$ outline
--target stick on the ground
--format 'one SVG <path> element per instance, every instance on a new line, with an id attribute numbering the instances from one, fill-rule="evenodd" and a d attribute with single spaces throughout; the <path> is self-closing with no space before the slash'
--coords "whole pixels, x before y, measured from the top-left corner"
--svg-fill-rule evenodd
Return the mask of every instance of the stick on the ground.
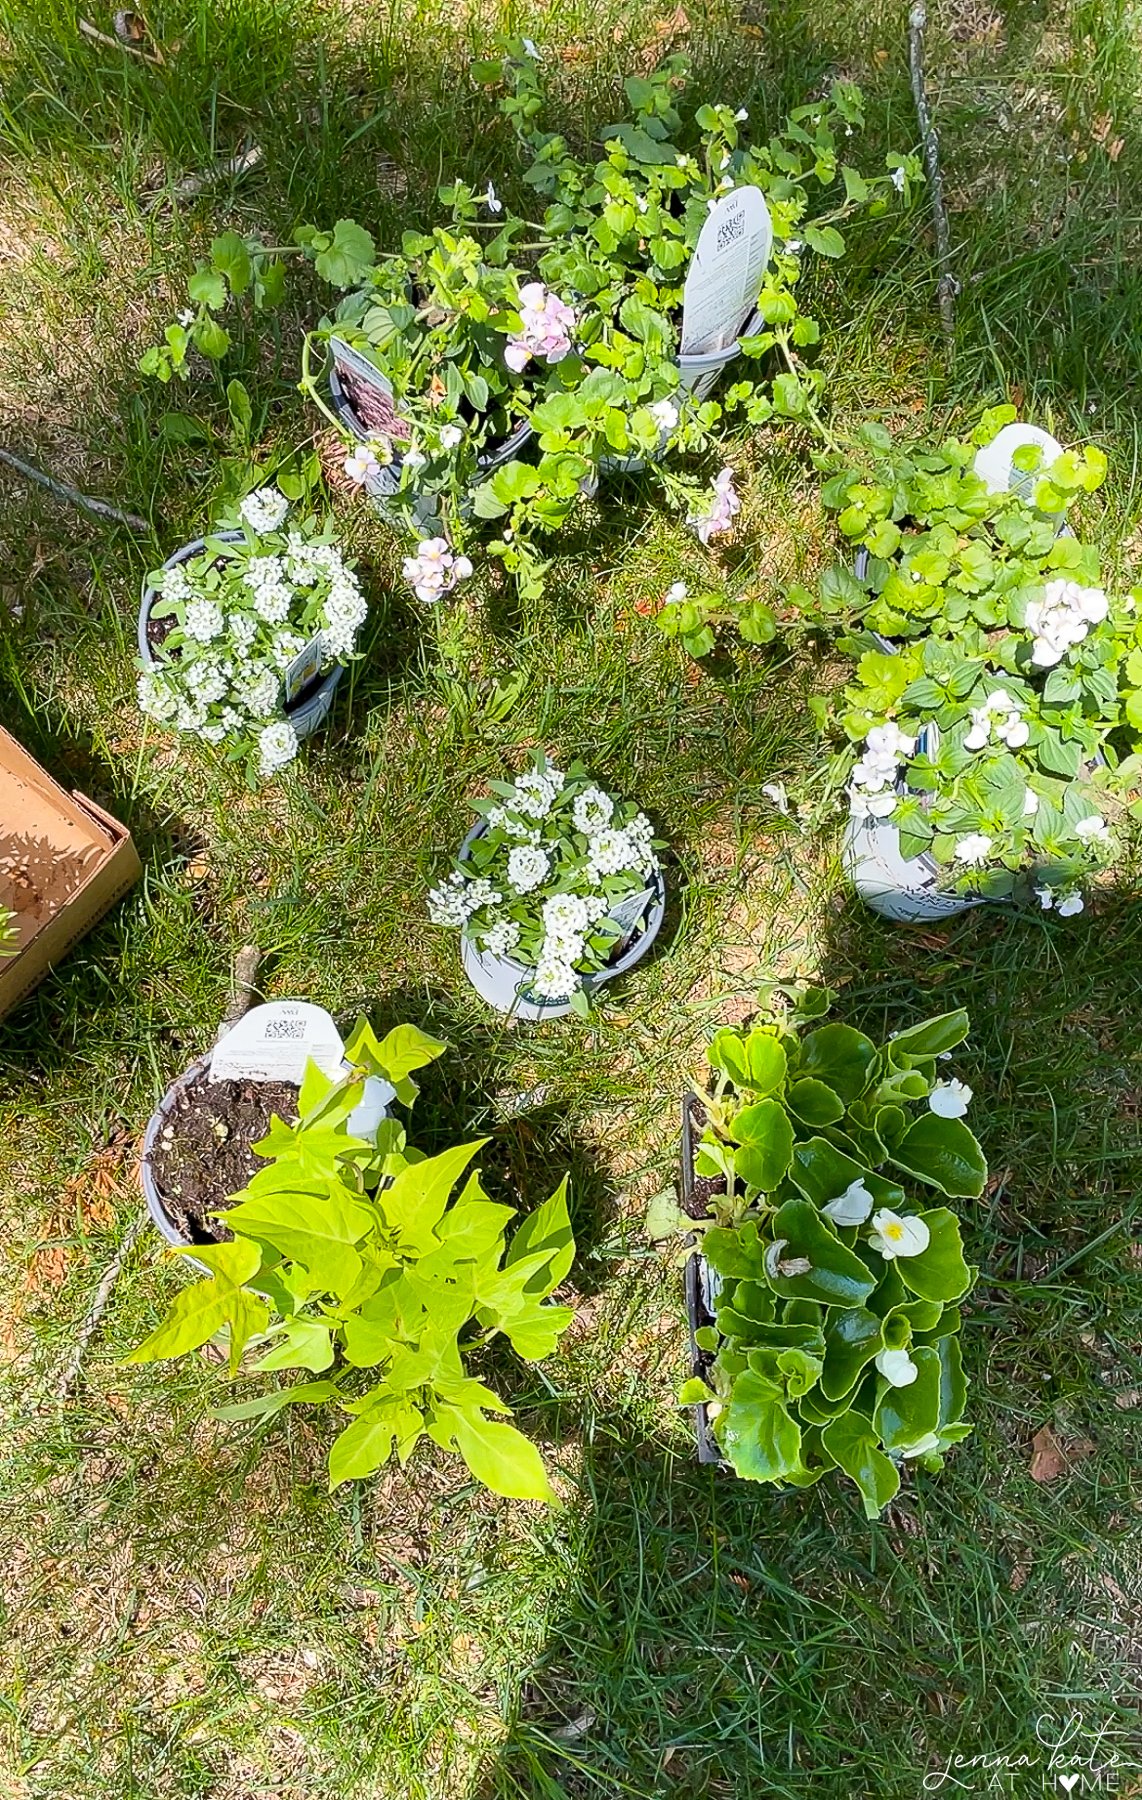
<path id="1" fill-rule="evenodd" d="M 96 516 L 110 518 L 135 530 L 146 532 L 150 530 L 147 521 L 136 514 L 122 510 L 106 502 L 87 496 L 69 484 L 62 482 L 40 470 L 1 446 L 0 460 L 59 497 Z"/>
<path id="2" fill-rule="evenodd" d="M 937 292 L 942 327 L 949 342 L 955 339 L 955 298 L 961 288 L 951 268 L 952 255 L 950 227 L 943 194 L 938 135 L 933 124 L 926 93 L 923 54 L 924 33 L 927 25 L 925 0 L 915 0 L 909 15 L 909 59 L 912 91 L 919 125 L 932 205 L 939 274 Z"/>
<path id="3" fill-rule="evenodd" d="M 77 21 L 79 31 L 94 42 L 130 53 L 155 66 L 163 66 L 162 54 L 154 54 L 145 49 L 139 44 L 102 32 L 83 18 Z"/>
<path id="4" fill-rule="evenodd" d="M 67 1361 L 54 1387 L 53 1398 L 62 1405 L 69 1399 L 78 1380 L 81 1365 L 89 1343 L 97 1328 L 125 1263 L 148 1219 L 145 1209 L 134 1220 L 101 1279 L 90 1307 L 78 1331 Z M 236 954 L 233 973 L 233 998 L 218 1033 L 219 1039 L 248 1011 L 255 997 L 255 986 L 261 954 L 256 946 L 245 946 Z"/>

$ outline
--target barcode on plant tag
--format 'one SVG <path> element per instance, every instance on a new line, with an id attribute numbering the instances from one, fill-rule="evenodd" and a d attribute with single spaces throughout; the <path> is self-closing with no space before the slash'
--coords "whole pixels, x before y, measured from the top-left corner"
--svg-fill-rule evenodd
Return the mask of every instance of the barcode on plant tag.
<path id="1" fill-rule="evenodd" d="M 724 219 L 718 228 L 716 244 L 719 253 L 725 250 L 744 235 L 746 228 L 746 212 L 742 210 L 731 214 Z"/>
<path id="2" fill-rule="evenodd" d="M 287 1017 L 268 1018 L 264 1023 L 263 1036 L 268 1041 L 295 1041 L 305 1038 L 308 1021 L 303 1017 Z"/>

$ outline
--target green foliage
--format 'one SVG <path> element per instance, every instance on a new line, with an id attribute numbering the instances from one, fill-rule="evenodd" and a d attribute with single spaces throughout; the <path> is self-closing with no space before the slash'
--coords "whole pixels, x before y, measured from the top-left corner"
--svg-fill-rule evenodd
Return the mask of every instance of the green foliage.
<path id="1" fill-rule="evenodd" d="M 965 1436 L 966 1387 L 957 1338 L 960 1303 L 972 1285 L 956 1217 L 948 1207 L 915 1208 L 906 1198 L 903 1180 L 919 1182 L 943 1195 L 975 1199 L 983 1192 L 987 1169 L 978 1143 L 961 1118 L 942 1116 L 949 1084 L 936 1081 L 937 1060 L 967 1037 L 967 1015 L 958 1009 L 911 1028 L 882 1045 L 844 1024 L 804 1024 L 821 1010 L 812 1006 L 789 1019 L 717 1031 L 707 1052 L 713 1086 L 701 1096 L 708 1120 L 695 1153 L 695 1174 L 726 1178 L 702 1241 L 703 1253 L 719 1279 L 714 1356 L 707 1383 L 688 1382 L 681 1402 L 707 1401 L 715 1439 L 737 1473 L 751 1479 L 807 1486 L 835 1465 L 856 1482 L 868 1517 L 876 1517 L 899 1489 L 899 1462 L 910 1458 L 937 1469 L 946 1450 Z"/>
<path id="2" fill-rule="evenodd" d="M 574 1250 L 565 1183 L 506 1240 L 513 1208 L 490 1201 L 472 1164 L 483 1139 L 427 1157 L 410 1147 L 403 1126 L 392 1116 L 382 1119 L 374 1141 L 354 1138 L 348 1128 L 367 1075 L 382 1076 L 406 1102 L 415 1095 L 412 1073 L 439 1057 L 445 1045 L 407 1024 L 382 1039 L 361 1019 L 345 1048 L 353 1072 L 335 1082 L 310 1063 L 299 1095 L 299 1118 L 292 1126 L 275 1117 L 268 1137 L 254 1148 L 267 1162 L 224 1215 L 234 1240 L 190 1252 L 210 1267 L 210 1277 L 179 1294 L 166 1318 L 125 1360 L 140 1363 L 183 1355 L 226 1330 L 232 1375 L 247 1348 L 258 1348 L 257 1371 L 301 1369 L 327 1377 L 263 1393 L 220 1411 L 225 1419 L 267 1418 L 291 1404 L 334 1404 L 351 1418 L 328 1451 L 331 1486 L 369 1476 L 394 1453 L 403 1467 L 423 1435 L 460 1456 L 476 1479 L 500 1494 L 547 1501 L 554 1499 L 539 1452 L 515 1427 L 486 1415 L 511 1410 L 465 1367 L 463 1333 L 476 1326 L 483 1342 L 500 1331 L 527 1361 L 549 1355 L 570 1319 L 570 1308 L 545 1303 L 572 1266 Z"/>
<path id="3" fill-rule="evenodd" d="M 777 622 L 772 608 L 762 601 L 745 595 L 731 598 L 723 592 L 704 592 L 691 596 L 684 583 L 678 583 L 671 589 L 656 616 L 657 626 L 664 636 L 680 643 L 690 656 L 698 659 L 713 652 L 721 630 L 735 631 L 746 642 L 759 645 L 770 642 L 776 634 Z"/>

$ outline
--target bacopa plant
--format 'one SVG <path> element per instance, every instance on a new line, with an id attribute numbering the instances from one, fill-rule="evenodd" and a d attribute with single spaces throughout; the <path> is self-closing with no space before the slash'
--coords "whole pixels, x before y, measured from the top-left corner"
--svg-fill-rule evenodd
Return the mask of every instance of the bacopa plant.
<path id="1" fill-rule="evenodd" d="M 540 1500 L 554 1497 L 536 1446 L 502 1418 L 511 1408 L 465 1366 L 465 1354 L 501 1332 L 524 1360 L 550 1355 L 572 1315 L 568 1307 L 547 1303 L 575 1257 L 565 1183 L 506 1239 L 514 1208 L 491 1201 L 471 1165 L 486 1139 L 468 1142 L 427 1157 L 412 1147 L 398 1118 L 383 1118 L 374 1140 L 352 1137 L 347 1128 L 367 1075 L 380 1076 L 408 1106 L 418 1092 L 411 1076 L 446 1048 L 411 1025 L 398 1026 L 382 1040 L 361 1020 L 345 1047 L 351 1072 L 335 1082 L 310 1063 L 300 1090 L 296 1123 L 274 1118 L 269 1135 L 254 1148 L 267 1162 L 223 1216 L 233 1240 L 187 1250 L 211 1275 L 179 1294 L 164 1321 L 126 1359 L 139 1364 L 186 1354 L 225 1330 L 232 1376 L 248 1350 L 258 1349 L 252 1373 L 302 1370 L 311 1376 L 219 1410 L 224 1419 L 266 1419 L 289 1405 L 329 1406 L 350 1417 L 327 1456 L 331 1486 L 371 1475 L 395 1453 L 403 1468 L 423 1437 L 460 1456 L 476 1479 L 502 1495 Z"/>
<path id="2" fill-rule="evenodd" d="M 1114 861 L 1122 847 L 1113 825 L 1129 804 L 1142 738 L 1142 630 L 1136 594 L 1116 595 L 1103 586 L 1099 554 L 1067 521 L 1077 501 L 1099 487 L 1107 459 L 1092 445 L 1046 464 L 1034 443 L 1014 451 L 1012 489 L 994 487 L 976 458 L 1015 415 L 1012 407 L 991 408 L 970 437 L 896 445 L 879 425 L 862 428 L 863 447 L 828 479 L 821 495 L 849 549 L 822 578 L 819 591 L 789 590 L 804 616 L 835 631 L 856 665 L 837 717 L 848 743 L 830 772 L 831 783 L 846 782 L 853 817 L 891 820 L 905 858 L 931 852 L 947 889 L 999 899 L 1030 885 L 1045 909 L 1082 910 L 1081 881 Z"/>
<path id="3" fill-rule="evenodd" d="M 714 1323 L 697 1331 L 706 1371 L 686 1384 L 681 1401 L 705 1404 L 721 1454 L 743 1478 L 805 1487 L 837 1467 L 857 1484 L 868 1517 L 876 1517 L 898 1491 L 902 1462 L 938 1470 L 946 1451 L 969 1434 L 958 1308 L 975 1278 L 964 1257 L 959 1221 L 950 1206 L 915 1197 L 917 1188 L 951 1199 L 978 1198 L 987 1178 L 981 1147 L 963 1119 L 972 1091 L 939 1065 L 968 1035 L 968 1015 L 959 1009 L 900 1032 L 881 1046 L 853 1027 L 831 1022 L 804 1029 L 804 1015 L 824 1010 L 825 996 L 810 994 L 799 1017 L 716 1033 L 708 1052 L 712 1086 L 700 1096 L 706 1114 L 693 1172 L 720 1186 L 700 1248 L 719 1281 Z"/>

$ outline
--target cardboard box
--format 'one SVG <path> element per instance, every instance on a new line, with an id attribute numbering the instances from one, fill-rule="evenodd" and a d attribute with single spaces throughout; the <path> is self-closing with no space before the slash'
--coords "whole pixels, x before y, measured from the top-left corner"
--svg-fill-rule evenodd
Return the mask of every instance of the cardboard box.
<path id="1" fill-rule="evenodd" d="M 0 905 L 13 913 L 19 949 L 15 955 L 0 958 L 0 1018 L 16 1005 L 138 879 L 142 869 L 129 832 L 84 795 L 62 789 L 7 731 L 0 727 Z"/>

